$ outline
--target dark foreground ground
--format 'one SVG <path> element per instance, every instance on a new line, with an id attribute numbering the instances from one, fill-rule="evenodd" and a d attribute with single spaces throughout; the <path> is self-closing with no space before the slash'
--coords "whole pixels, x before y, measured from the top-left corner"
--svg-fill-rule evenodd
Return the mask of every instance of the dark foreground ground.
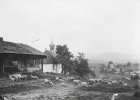
<path id="1" fill-rule="evenodd" d="M 61 86 L 59 82 L 55 82 L 55 86 L 53 87 L 51 87 L 44 83 L 43 79 L 38 79 L 40 80 L 33 80 L 26 82 L 27 81 L 23 82 L 13 83 L 12 85 L 6 86 L 4 88 L 4 84 L 3 83 L 3 88 L 0 88 L 0 94 L 6 96 L 7 96 L 8 100 L 111 100 L 111 98 L 114 93 L 98 91 L 91 91 L 83 90 L 79 89 L 77 85 L 75 85 L 71 82 L 65 81 L 66 85 L 67 86 Z M 140 100 L 140 98 L 133 97 L 134 91 L 132 91 L 130 92 L 119 93 L 119 95 L 117 99 L 114 100 Z"/>

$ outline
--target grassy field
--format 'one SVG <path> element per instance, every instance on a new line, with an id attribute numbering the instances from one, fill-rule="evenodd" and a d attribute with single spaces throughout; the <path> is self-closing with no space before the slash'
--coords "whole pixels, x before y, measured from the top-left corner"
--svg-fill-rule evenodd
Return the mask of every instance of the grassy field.
<path id="1" fill-rule="evenodd" d="M 100 72 L 100 66 L 91 67 L 90 69 L 95 72 L 97 77 L 103 76 L 104 78 L 109 78 L 109 79 L 117 79 L 117 80 L 120 80 L 120 79 L 123 80 L 125 82 L 128 83 L 129 86 L 133 87 L 134 85 L 140 85 L 140 81 L 139 80 L 127 80 L 127 79 L 125 79 L 126 76 L 123 75 L 123 74 L 120 73 L 102 73 Z M 135 68 L 129 68 L 133 70 L 137 70 L 138 69 L 138 67 L 135 67 Z M 123 69 L 128 70 L 128 68 L 127 68 L 126 67 Z M 130 78 L 130 75 L 129 78 Z M 128 77 L 128 76 L 127 77 Z"/>
<path id="2" fill-rule="evenodd" d="M 3 95 L 7 96 L 10 100 L 14 99 L 15 100 L 110 100 L 112 96 L 114 93 L 118 93 L 119 95 L 117 99 L 115 100 L 140 100 L 140 98 L 136 98 L 133 96 L 135 91 L 140 90 L 138 89 L 133 89 L 133 86 L 137 84 L 138 86 L 138 81 L 132 80 L 127 80 L 122 74 L 108 73 L 100 73 L 100 71 L 99 67 L 95 67 L 91 69 L 94 71 L 95 71 L 97 77 L 104 76 L 102 77 L 107 78 L 115 80 L 122 80 L 129 84 L 126 87 L 121 85 L 115 84 L 110 85 L 102 83 L 96 84 L 98 85 L 94 84 L 93 86 L 89 86 L 88 88 L 84 89 L 78 86 L 79 85 L 74 85 L 72 81 L 64 81 L 66 85 L 67 86 L 61 86 L 60 82 L 56 81 L 54 78 L 55 76 L 63 78 L 66 78 L 67 76 L 60 74 L 55 74 L 49 73 L 43 78 L 41 78 L 37 80 L 25 80 L 16 82 L 12 82 L 8 79 L 1 79 L 0 81 L 0 85 L 2 86 L 0 89 L 0 94 Z M 52 82 L 56 85 L 53 87 L 51 87 L 45 84 L 44 82 L 44 78 L 51 78 Z M 79 79 L 78 77 L 74 76 L 72 76 L 76 79 Z M 82 81 L 88 81 L 81 78 L 80 79 Z"/>

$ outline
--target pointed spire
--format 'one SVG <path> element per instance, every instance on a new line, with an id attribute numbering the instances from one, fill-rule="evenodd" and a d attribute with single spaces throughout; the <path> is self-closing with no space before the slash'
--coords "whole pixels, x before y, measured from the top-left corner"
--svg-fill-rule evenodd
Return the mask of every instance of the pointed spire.
<path id="1" fill-rule="evenodd" d="M 53 42 L 53 40 L 52 38 L 51 44 L 55 44 Z"/>
<path id="2" fill-rule="evenodd" d="M 55 50 L 55 44 L 53 42 L 53 38 L 50 44 L 50 50 L 53 51 Z"/>

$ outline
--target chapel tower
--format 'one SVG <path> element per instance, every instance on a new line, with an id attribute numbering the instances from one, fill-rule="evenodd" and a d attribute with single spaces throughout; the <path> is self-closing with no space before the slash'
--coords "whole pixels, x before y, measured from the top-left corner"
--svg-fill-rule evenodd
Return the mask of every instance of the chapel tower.
<path id="1" fill-rule="evenodd" d="M 54 51 L 55 49 L 55 44 L 53 42 L 53 40 L 52 40 L 49 46 L 50 46 L 50 51 Z"/>

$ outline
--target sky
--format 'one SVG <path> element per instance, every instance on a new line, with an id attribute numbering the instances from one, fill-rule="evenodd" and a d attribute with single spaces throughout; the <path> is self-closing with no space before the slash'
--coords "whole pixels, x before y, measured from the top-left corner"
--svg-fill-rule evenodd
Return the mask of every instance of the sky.
<path id="1" fill-rule="evenodd" d="M 45 48 L 49 50 L 49 45 L 53 38 L 53 40 L 56 45 L 60 44 L 61 45 L 67 44 L 71 52 L 75 54 L 78 52 L 83 52 L 86 54 L 98 54 L 108 52 L 115 52 L 120 53 L 135 54 L 140 55 L 140 0 L 0 0 L 0 37 L 3 37 L 4 41 L 9 41 L 17 43 L 22 43 L 27 44 L 43 52 L 44 52 Z"/>

